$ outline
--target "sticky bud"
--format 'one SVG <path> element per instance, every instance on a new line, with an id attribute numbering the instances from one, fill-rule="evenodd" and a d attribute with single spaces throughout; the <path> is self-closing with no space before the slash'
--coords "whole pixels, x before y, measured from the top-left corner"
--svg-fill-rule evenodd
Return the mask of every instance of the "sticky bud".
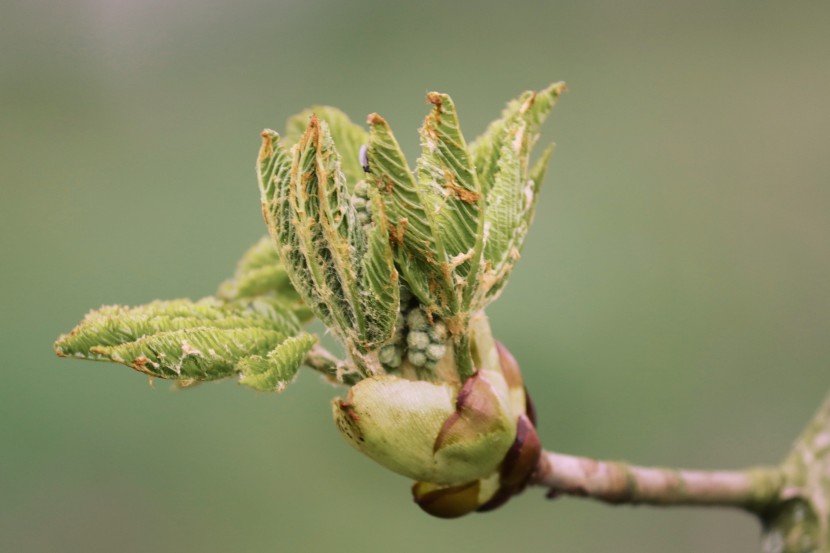
<path id="1" fill-rule="evenodd" d="M 510 411 L 505 381 L 499 373 L 482 371 L 467 380 L 460 391 L 448 384 L 409 380 L 389 375 L 367 378 L 351 387 L 346 400 L 338 399 L 333 402 L 333 415 L 339 431 L 351 445 L 390 470 L 417 480 L 445 486 L 457 486 L 486 477 L 496 471 L 513 443 L 516 435 L 516 417 Z"/>
<path id="2" fill-rule="evenodd" d="M 455 486 L 441 487 L 425 482 L 416 482 L 412 487 L 413 499 L 422 510 L 435 517 L 448 519 L 461 517 L 476 510 L 479 506 L 480 481 L 476 480 L 468 483 Z"/>
<path id="3" fill-rule="evenodd" d="M 516 439 L 505 457 L 500 470 L 498 490 L 476 510 L 480 512 L 486 512 L 497 508 L 504 504 L 513 496 L 523 491 L 533 473 L 542 451 L 541 443 L 535 428 L 527 415 L 521 414 L 517 422 L 517 432 Z"/>

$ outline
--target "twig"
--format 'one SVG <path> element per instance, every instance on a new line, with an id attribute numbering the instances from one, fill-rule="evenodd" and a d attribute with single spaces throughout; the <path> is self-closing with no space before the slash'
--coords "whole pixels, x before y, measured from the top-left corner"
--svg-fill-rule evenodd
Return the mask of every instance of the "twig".
<path id="1" fill-rule="evenodd" d="M 634 466 L 623 462 L 603 461 L 543 451 L 530 484 L 549 488 L 548 498 L 563 495 L 587 497 L 612 504 L 647 504 L 659 506 L 685 505 L 738 507 L 756 514 L 762 522 L 764 530 L 763 551 L 773 553 L 792 553 L 808 551 L 830 553 L 830 394 L 797 441 L 792 451 L 780 468 L 761 467 L 738 471 L 698 471 Z"/>
<path id="2" fill-rule="evenodd" d="M 646 504 L 664 506 L 679 505 L 724 506 L 738 507 L 757 512 L 777 499 L 783 480 L 781 471 L 774 468 L 754 468 L 742 471 L 697 471 L 636 466 L 622 462 L 597 460 L 544 451 L 532 480 L 532 484 L 549 488 L 549 497 L 556 497 L 560 494 L 593 498 L 611 504 Z"/>

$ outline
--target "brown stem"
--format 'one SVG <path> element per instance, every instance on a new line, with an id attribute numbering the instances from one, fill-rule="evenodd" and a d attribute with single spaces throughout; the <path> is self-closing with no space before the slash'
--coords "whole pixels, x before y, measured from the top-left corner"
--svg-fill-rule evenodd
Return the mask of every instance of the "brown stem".
<path id="1" fill-rule="evenodd" d="M 532 483 L 550 489 L 549 496 L 554 497 L 561 494 L 588 497 L 612 504 L 647 504 L 664 506 L 677 505 L 721 506 L 737 507 L 752 511 L 758 511 L 777 499 L 783 479 L 781 472 L 773 468 L 755 468 L 742 471 L 697 471 L 646 467 L 642 467 L 614 461 L 602 461 L 544 451 L 540 459 Z"/>

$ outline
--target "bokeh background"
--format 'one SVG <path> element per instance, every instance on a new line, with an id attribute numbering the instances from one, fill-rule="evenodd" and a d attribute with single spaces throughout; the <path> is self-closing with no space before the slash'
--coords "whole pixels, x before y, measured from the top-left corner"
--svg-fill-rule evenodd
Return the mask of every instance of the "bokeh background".
<path id="1" fill-rule="evenodd" d="M 558 144 L 523 260 L 490 315 L 496 332 L 520 360 L 538 408 L 544 444 L 560 451 L 654 464 L 726 469 L 778 461 L 830 386 L 830 154 L 830 3 L 810 2 L 688 0 L 419 2 L 84 0 L 5 0 L 0 7 L 0 246 L 2 253 L 0 423 L 0 552 L 52 552 L 479 551 L 648 552 L 757 551 L 759 527 L 750 517 L 724 510 L 612 508 L 577 499 L 545 500 L 541 490 L 531 490 L 499 511 L 449 522 L 428 518 L 410 501 L 407 480 L 383 470 L 345 445 L 330 420 L 329 399 L 339 392 L 306 371 L 282 396 L 258 394 L 226 381 L 179 393 L 120 366 L 57 359 L 50 344 L 94 306 L 209 294 L 232 270 L 239 254 L 264 233 L 253 167 L 262 127 L 281 128 L 286 117 L 313 103 L 336 104 L 359 121 L 374 110 L 388 118 L 412 160 L 429 89 L 452 93 L 470 139 L 518 92 L 565 79 L 571 87 L 545 128 L 544 141 Z"/>

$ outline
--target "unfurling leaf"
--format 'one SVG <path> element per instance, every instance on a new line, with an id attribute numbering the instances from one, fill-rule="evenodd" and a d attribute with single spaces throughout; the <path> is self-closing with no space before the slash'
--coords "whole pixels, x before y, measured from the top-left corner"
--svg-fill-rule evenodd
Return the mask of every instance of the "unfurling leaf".
<path id="1" fill-rule="evenodd" d="M 541 126 L 565 88 L 564 83 L 556 83 L 539 92 L 528 91 L 509 103 L 499 120 L 495 121 L 470 147 L 486 197 L 484 240 L 484 269 L 474 303 L 477 308 L 483 308 L 499 295 L 518 259 L 534 213 L 539 190 L 552 152 L 552 145 L 546 149 L 533 167 L 529 168 L 529 158 L 533 147 L 538 140 Z"/>
<path id="2" fill-rule="evenodd" d="M 435 312 L 443 312 L 450 297 L 445 290 L 451 286 L 450 275 L 442 270 L 440 262 L 444 257 L 444 249 L 436 230 L 437 224 L 434 220 L 433 199 L 430 191 L 421 187 L 415 179 L 403 154 L 387 122 L 379 115 L 373 114 L 368 117 L 370 128 L 367 156 L 369 170 L 368 181 L 380 194 L 383 200 L 392 239 L 396 246 L 396 260 L 408 287 L 427 308 Z"/>
<path id="3" fill-rule="evenodd" d="M 289 338 L 298 334 L 300 326 L 293 312 L 274 300 L 265 298 L 224 303 L 211 297 L 195 302 L 187 300 L 159 301 L 137 307 L 109 306 L 90 312 L 76 328 L 55 343 L 55 351 L 60 356 L 121 363 L 154 377 L 184 381 L 209 381 L 233 376 L 240 371 L 239 363 L 252 356 L 280 356 L 280 349 Z M 281 369 L 284 374 L 290 370 L 287 363 Z M 303 360 L 299 358 L 293 372 Z M 295 357 L 287 357 L 292 363 Z"/>
<path id="4" fill-rule="evenodd" d="M 278 253 L 296 289 L 318 317 L 344 341 L 359 363 L 370 373 L 379 369 L 362 354 L 379 346 L 392 336 L 398 311 L 399 297 L 398 275 L 394 265 L 384 212 L 375 193 L 368 193 L 366 198 L 350 195 L 341 166 L 341 160 L 326 123 L 312 116 L 307 129 L 289 155 L 283 149 L 276 134 L 265 132 L 260 158 L 260 181 L 265 219 L 278 245 Z"/>
<path id="5" fill-rule="evenodd" d="M 313 106 L 289 118 L 286 124 L 286 132 L 285 141 L 288 146 L 298 143 L 308 127 L 309 122 L 312 116 L 326 123 L 331 134 L 332 139 L 340 155 L 341 168 L 345 176 L 350 192 L 357 182 L 362 179 L 364 173 L 359 160 L 359 153 L 361 146 L 367 143 L 368 137 L 366 130 L 351 121 L 346 114 L 336 108 L 328 106 Z"/>
<path id="6" fill-rule="evenodd" d="M 313 316 L 311 312 L 303 303 L 300 296 L 292 286 L 285 268 L 281 263 L 273 242 L 270 237 L 265 236 L 245 252 L 238 264 L 234 276 L 221 284 L 218 291 L 218 297 L 223 300 L 228 301 L 243 299 L 252 299 L 263 296 L 274 299 L 293 311 L 299 320 L 304 322 L 310 320 Z"/>
<path id="7" fill-rule="evenodd" d="M 247 385 L 261 391 L 274 391 L 281 392 L 294 378 L 307 353 L 316 342 L 316 338 L 308 333 L 287 339 L 265 356 L 256 355 L 243 358 L 237 365 L 240 372 L 240 383 Z"/>
<path id="8" fill-rule="evenodd" d="M 492 122 L 483 134 L 470 144 L 470 149 L 482 186 L 483 192 L 487 194 L 495 181 L 501 149 L 510 132 L 510 127 L 520 121 L 526 125 L 526 134 L 523 138 L 524 145 L 522 155 L 528 155 L 538 138 L 541 125 L 547 117 L 566 87 L 563 82 L 553 84 L 539 92 L 527 91 L 508 103 L 502 114 L 501 118 Z"/>

